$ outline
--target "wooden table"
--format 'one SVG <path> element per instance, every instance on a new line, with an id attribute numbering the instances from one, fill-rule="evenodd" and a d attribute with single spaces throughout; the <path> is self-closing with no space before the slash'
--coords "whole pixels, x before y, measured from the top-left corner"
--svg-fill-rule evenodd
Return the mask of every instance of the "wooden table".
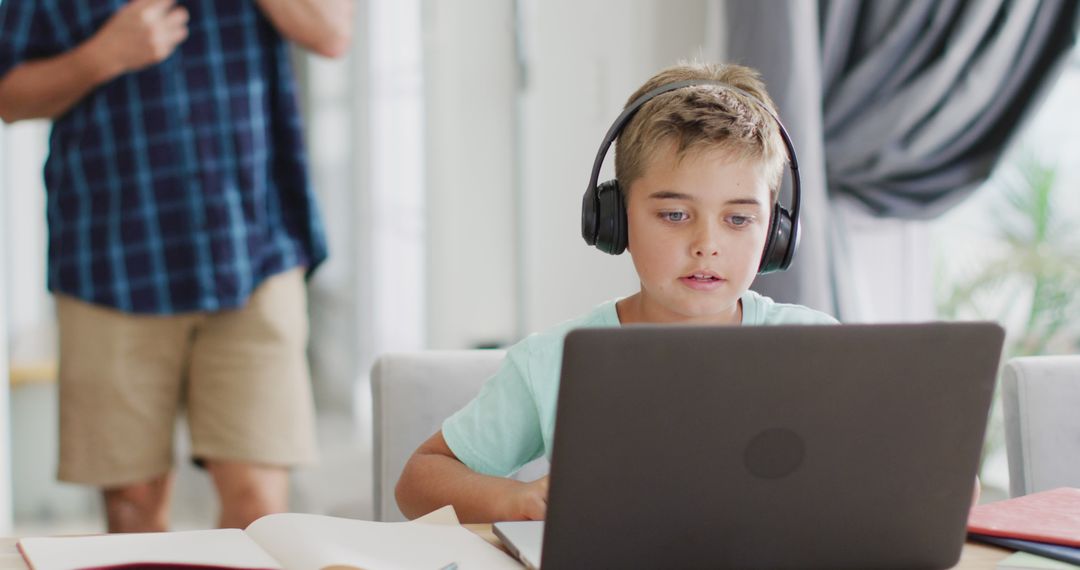
<path id="1" fill-rule="evenodd" d="M 960 563 L 953 568 L 960 570 L 991 570 L 995 568 L 997 562 L 1011 554 L 1011 551 L 983 544 L 968 542 L 964 546 Z M 0 570 L 28 570 L 27 566 L 18 552 L 16 546 L 17 538 L 0 538 Z M 465 527 L 474 532 L 489 542 L 501 548 L 501 544 L 492 532 L 490 525 L 482 524 L 466 524 Z"/>

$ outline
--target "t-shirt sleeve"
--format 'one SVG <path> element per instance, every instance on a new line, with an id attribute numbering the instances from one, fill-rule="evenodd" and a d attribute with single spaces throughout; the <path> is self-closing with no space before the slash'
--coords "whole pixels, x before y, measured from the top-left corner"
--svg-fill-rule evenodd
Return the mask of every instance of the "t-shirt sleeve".
<path id="1" fill-rule="evenodd" d="M 839 324 L 838 320 L 827 314 L 801 305 L 785 304 L 770 304 L 766 310 L 764 317 L 764 324 L 778 324 L 825 325 Z"/>
<path id="2" fill-rule="evenodd" d="M 512 348 L 499 370 L 486 382 L 477 396 L 466 406 L 444 421 L 442 431 L 447 444 L 461 462 L 478 473 L 503 477 L 511 475 L 523 466 L 543 453 L 543 441 L 536 401 L 516 356 Z"/>
<path id="3" fill-rule="evenodd" d="M 814 310 L 809 310 L 802 315 L 800 320 L 798 321 L 804 324 L 821 325 L 831 325 L 840 324 L 840 322 L 834 317 L 825 313 Z"/>
<path id="4" fill-rule="evenodd" d="M 27 60 L 49 57 L 62 53 L 66 49 L 56 38 L 54 27 L 49 23 L 45 8 L 41 7 L 41 0 L 0 0 L 0 79 L 12 69 Z"/>

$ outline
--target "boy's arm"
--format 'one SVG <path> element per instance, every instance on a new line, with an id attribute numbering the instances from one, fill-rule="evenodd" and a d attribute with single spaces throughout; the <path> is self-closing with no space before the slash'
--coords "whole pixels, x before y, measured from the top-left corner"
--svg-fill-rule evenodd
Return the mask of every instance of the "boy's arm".
<path id="1" fill-rule="evenodd" d="M 96 34 L 70 51 L 56 56 L 24 62 L 0 77 L 0 117 L 5 122 L 36 118 L 54 118 L 62 115 L 94 88 L 124 73 L 137 70 L 159 62 L 168 57 L 187 36 L 188 13 L 184 8 L 175 6 L 175 0 L 133 0 L 115 13 Z"/>
<path id="2" fill-rule="evenodd" d="M 548 481 L 547 476 L 529 483 L 504 478 L 479 474 L 462 463 L 448 446 L 440 430 L 420 446 L 408 461 L 395 489 L 395 496 L 401 512 L 411 519 L 418 517 L 449 504 L 453 505 L 462 523 L 473 523 L 515 520 L 544 520 L 546 513 Z"/>
<path id="3" fill-rule="evenodd" d="M 274 26 L 283 36 L 304 48 L 326 57 L 337 58 L 345 55 L 351 42 L 353 24 L 354 0 L 256 0 L 259 6 Z"/>

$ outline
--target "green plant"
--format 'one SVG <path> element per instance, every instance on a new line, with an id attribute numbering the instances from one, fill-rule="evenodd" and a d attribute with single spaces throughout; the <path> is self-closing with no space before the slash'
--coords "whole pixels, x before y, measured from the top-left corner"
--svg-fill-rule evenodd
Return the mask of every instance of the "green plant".
<path id="1" fill-rule="evenodd" d="M 1057 170 L 1028 153 L 991 182 L 991 189 L 999 191 L 990 208 L 990 219 L 994 220 L 996 231 L 985 247 L 997 251 L 970 276 L 944 286 L 947 290 L 939 307 L 939 314 L 947 318 L 973 318 L 997 320 L 1009 328 L 1005 357 L 1080 351 L 1080 295 L 1074 294 L 1080 290 L 1080 231 L 1075 221 L 1060 205 L 1057 184 Z M 1069 198 L 1080 200 L 1079 194 Z"/>
<path id="2" fill-rule="evenodd" d="M 991 252 L 977 260 L 966 276 L 951 279 L 943 266 L 938 271 L 939 316 L 950 319 L 979 319 L 999 321 L 1008 331 L 1003 357 L 1080 352 L 1080 271 L 1080 228 L 1063 204 L 1057 169 L 1030 153 L 1005 166 L 983 190 L 991 192 L 988 220 L 993 221 L 992 233 L 976 251 Z M 1004 439 L 1000 406 L 995 402 L 982 457 L 984 466 L 987 457 L 1001 449 Z M 1064 197 L 1074 203 L 1080 202 L 1080 190 L 1067 188 L 1071 195 Z"/>

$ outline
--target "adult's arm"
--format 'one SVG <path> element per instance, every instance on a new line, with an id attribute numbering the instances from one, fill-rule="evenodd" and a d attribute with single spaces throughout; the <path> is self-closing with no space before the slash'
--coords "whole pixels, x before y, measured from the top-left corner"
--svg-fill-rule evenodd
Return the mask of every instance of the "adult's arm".
<path id="1" fill-rule="evenodd" d="M 353 26 L 354 0 L 256 0 L 259 6 L 277 30 L 287 39 L 310 51 L 326 57 L 337 58 L 345 55 L 351 42 Z"/>
<path id="2" fill-rule="evenodd" d="M 0 119 L 8 123 L 24 119 L 41 118 L 55 118 L 63 114 L 95 88 L 123 74 L 155 64 L 167 58 L 187 36 L 188 11 L 175 5 L 175 0 L 133 0 L 115 13 L 93 36 L 69 51 L 55 56 L 22 62 L 0 78 Z"/>

